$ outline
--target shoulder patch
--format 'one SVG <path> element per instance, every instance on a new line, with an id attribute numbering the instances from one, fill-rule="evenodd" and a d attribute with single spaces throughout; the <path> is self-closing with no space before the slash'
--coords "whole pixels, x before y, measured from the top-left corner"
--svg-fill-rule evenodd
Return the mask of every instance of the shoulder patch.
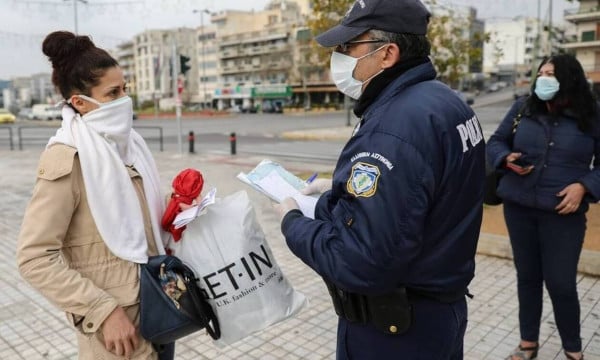
<path id="1" fill-rule="evenodd" d="M 371 197 L 376 193 L 378 180 L 381 172 L 377 166 L 362 162 L 359 162 L 353 165 L 350 177 L 347 182 L 347 191 L 357 197 Z"/>
<path id="2" fill-rule="evenodd" d="M 44 151 L 41 156 L 38 166 L 37 173 L 38 178 L 52 181 L 71 173 L 73 166 L 74 159 L 77 149 L 63 144 L 58 144 L 52 146 Z"/>

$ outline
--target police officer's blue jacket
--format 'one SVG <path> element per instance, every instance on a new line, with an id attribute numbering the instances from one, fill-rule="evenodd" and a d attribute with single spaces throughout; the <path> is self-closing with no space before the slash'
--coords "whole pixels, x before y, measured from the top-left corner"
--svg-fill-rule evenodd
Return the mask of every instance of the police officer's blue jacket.
<path id="1" fill-rule="evenodd" d="M 333 174 L 333 188 L 321 196 L 317 203 L 314 220 L 304 217 L 296 210 L 288 212 L 282 222 L 282 230 L 290 250 L 323 277 L 344 290 L 367 295 L 385 294 L 400 286 L 436 292 L 464 291 L 474 275 L 474 259 L 482 216 L 483 185 L 485 173 L 485 148 L 481 127 L 473 111 L 448 87 L 435 79 L 436 73 L 431 63 L 427 62 L 406 71 L 386 87 L 365 112 L 354 134 L 343 149 Z"/>
<path id="2" fill-rule="evenodd" d="M 588 210 L 588 201 L 598 201 L 600 197 L 600 129 L 598 124 L 588 132 L 582 132 L 577 126 L 576 120 L 568 110 L 556 115 L 544 114 L 531 115 L 524 105 L 526 99 L 522 98 L 514 103 L 487 144 L 487 152 L 490 163 L 493 167 L 500 169 L 505 165 L 505 158 L 512 152 L 521 152 L 523 162 L 534 165 L 532 172 L 525 176 L 521 176 L 511 171 L 506 171 L 498 186 L 497 193 L 505 201 L 517 203 L 524 206 L 555 212 L 555 208 L 563 199 L 556 195 L 571 183 L 581 182 L 588 191 L 577 212 L 584 212 Z M 513 136 L 513 121 L 520 110 L 522 115 Z"/>

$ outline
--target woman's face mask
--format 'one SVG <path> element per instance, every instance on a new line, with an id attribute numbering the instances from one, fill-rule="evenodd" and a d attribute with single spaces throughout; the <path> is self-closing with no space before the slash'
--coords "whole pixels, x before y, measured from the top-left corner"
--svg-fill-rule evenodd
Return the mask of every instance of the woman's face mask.
<path id="1" fill-rule="evenodd" d="M 332 79 L 339 91 L 354 99 L 359 99 L 362 94 L 362 88 L 365 83 L 381 73 L 383 69 L 379 71 L 367 79 L 363 81 L 356 80 L 353 76 L 354 71 L 359 60 L 370 55 L 371 55 L 385 47 L 384 45 L 362 56 L 357 58 L 334 51 L 332 54 L 330 64 L 330 70 Z"/>
<path id="2" fill-rule="evenodd" d="M 553 99 L 556 94 L 560 88 L 560 84 L 557 79 L 553 76 L 540 76 L 536 79 L 536 83 L 534 91 L 540 100 L 547 101 Z"/>
<path id="3" fill-rule="evenodd" d="M 133 108 L 132 99 L 128 96 L 123 96 L 117 99 L 107 102 L 101 103 L 94 99 L 83 95 L 76 95 L 81 98 L 98 105 L 98 108 L 90 111 L 80 117 L 86 124 L 104 137 L 106 141 L 115 146 L 121 157 L 126 163 L 130 163 L 128 147 L 131 131 L 133 124 Z"/>

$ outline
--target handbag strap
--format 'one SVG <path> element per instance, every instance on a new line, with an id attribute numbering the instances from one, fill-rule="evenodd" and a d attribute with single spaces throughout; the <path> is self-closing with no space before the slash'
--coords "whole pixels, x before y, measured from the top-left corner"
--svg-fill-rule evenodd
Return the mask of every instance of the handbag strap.
<path id="1" fill-rule="evenodd" d="M 512 136 L 514 136 L 516 132 L 517 128 L 520 123 L 523 113 L 527 106 L 527 102 L 529 98 L 527 98 L 522 105 L 519 110 L 517 114 L 513 119 L 512 130 Z"/>
<path id="2" fill-rule="evenodd" d="M 208 334 L 215 340 L 219 339 L 221 335 L 219 323 L 215 313 L 211 306 L 206 301 L 200 293 L 198 285 L 197 286 L 199 279 L 195 277 L 193 271 L 182 264 L 184 269 L 183 273 L 186 283 L 192 286 L 188 286 L 188 292 L 191 296 L 195 311 L 195 314 L 189 314 L 197 325 L 205 327 Z M 198 318 L 203 316 L 206 318 Z M 207 306 L 202 306 L 204 304 Z"/>
<path id="3" fill-rule="evenodd" d="M 520 123 L 523 113 L 527 107 L 527 102 L 529 98 L 527 98 L 524 102 L 519 109 L 518 113 L 516 115 L 513 119 L 512 129 L 511 134 L 508 140 L 509 147 L 510 147 L 512 151 L 513 144 L 513 141 L 516 134 L 517 129 Z"/>

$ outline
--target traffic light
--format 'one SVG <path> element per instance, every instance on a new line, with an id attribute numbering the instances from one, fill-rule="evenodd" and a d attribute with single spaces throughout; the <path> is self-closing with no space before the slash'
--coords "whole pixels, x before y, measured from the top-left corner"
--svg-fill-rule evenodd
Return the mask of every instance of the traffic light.
<path id="1" fill-rule="evenodd" d="M 190 57 L 184 55 L 180 55 L 180 73 L 184 75 L 191 69 L 191 66 L 187 64 L 190 60 Z"/>

